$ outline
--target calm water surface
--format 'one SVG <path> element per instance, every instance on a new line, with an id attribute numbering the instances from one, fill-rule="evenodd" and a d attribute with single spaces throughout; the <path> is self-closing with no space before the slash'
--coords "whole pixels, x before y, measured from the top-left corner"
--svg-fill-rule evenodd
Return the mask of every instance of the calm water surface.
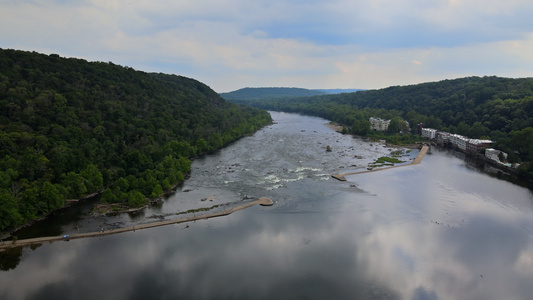
<path id="1" fill-rule="evenodd" d="M 479 171 L 447 151 L 432 149 L 420 165 L 350 176 L 345 183 L 331 178 L 331 174 L 362 170 L 377 157 L 390 153 L 393 149 L 336 133 L 324 126 L 324 119 L 272 112 L 276 123 L 213 154 L 193 162 L 191 177 L 180 190 L 160 206 L 147 209 L 142 214 L 93 218 L 82 205 L 72 216 L 58 216 L 56 220 L 48 220 L 57 234 L 75 232 L 75 224 L 81 231 L 102 226 L 110 228 L 181 217 L 174 213 L 192 208 L 220 205 L 219 210 L 244 203 L 258 197 L 268 197 L 276 201 L 273 207 L 253 207 L 224 217 L 181 224 L 98 238 L 46 244 L 39 247 L 14 250 L 0 255 L 0 299 L 377 299 L 532 299 L 533 293 L 533 194 L 530 190 Z M 402 158 L 407 161 L 416 156 L 416 149 Z M 25 233 L 29 236 L 37 234 L 35 228 Z M 324 150 L 329 144 L 334 151 L 328 153 Z"/>

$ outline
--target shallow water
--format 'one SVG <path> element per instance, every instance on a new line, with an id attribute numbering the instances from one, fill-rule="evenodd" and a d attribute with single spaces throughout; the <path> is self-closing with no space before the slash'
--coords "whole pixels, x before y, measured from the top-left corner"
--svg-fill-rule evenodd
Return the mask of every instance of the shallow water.
<path id="1" fill-rule="evenodd" d="M 61 233 L 73 232 L 75 223 L 82 226 L 118 226 L 155 221 L 152 217 L 177 218 L 175 212 L 218 204 L 237 205 L 257 197 L 269 197 L 276 203 L 271 207 L 256 206 L 224 217 L 181 224 L 92 239 L 45 244 L 35 249 L 23 248 L 3 255 L 0 276 L 0 299 L 174 299 L 178 298 L 197 299 L 469 299 L 531 299 L 533 294 L 533 193 L 529 189 L 498 179 L 470 166 L 451 152 L 433 149 L 419 165 L 349 176 L 345 183 L 332 179 L 331 174 L 362 170 L 377 157 L 388 154 L 393 149 L 339 134 L 324 126 L 324 119 L 272 112 L 276 123 L 213 154 L 193 162 L 191 178 L 161 206 L 151 208 L 136 216 L 124 215 L 96 220 L 81 212 L 75 220 L 58 222 L 54 230 Z M 413 159 L 417 151 L 412 151 L 404 159 Z M 333 152 L 325 152 L 328 144 Z"/>

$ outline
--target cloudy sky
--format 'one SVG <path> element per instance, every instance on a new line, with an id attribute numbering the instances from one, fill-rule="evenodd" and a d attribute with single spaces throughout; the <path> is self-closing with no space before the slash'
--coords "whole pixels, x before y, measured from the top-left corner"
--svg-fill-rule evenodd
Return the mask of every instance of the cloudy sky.
<path id="1" fill-rule="evenodd" d="M 358 88 L 372 89 L 468 76 L 533 77 L 533 0 L 274 0 L 0 0 L 0 48 L 27 50 L 97 61 L 107 61 L 145 71 L 177 74 L 201 80 L 219 93 L 247 87 Z"/>

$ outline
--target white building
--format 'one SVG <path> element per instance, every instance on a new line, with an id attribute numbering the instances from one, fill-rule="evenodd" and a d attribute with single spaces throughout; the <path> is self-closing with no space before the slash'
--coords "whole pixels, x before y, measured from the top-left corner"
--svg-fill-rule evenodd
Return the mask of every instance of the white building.
<path id="1" fill-rule="evenodd" d="M 436 140 L 437 138 L 437 143 L 444 144 L 445 144 L 449 143 L 450 139 L 450 133 L 441 131 L 438 131 L 437 133 Z"/>
<path id="2" fill-rule="evenodd" d="M 476 153 L 481 151 L 481 149 L 486 148 L 494 144 L 494 142 L 490 140 L 470 139 L 467 142 L 467 150 L 471 152 L 476 152 Z"/>
<path id="3" fill-rule="evenodd" d="M 390 120 L 384 120 L 379 118 L 371 117 L 369 120 L 371 125 L 370 128 L 371 130 L 380 131 L 385 131 L 387 130 L 390 123 Z"/>
<path id="4" fill-rule="evenodd" d="M 504 159 L 507 159 L 507 156 L 508 154 L 499 150 L 498 150 L 491 148 L 487 148 L 485 151 L 485 155 L 487 158 L 495 161 L 501 163 L 500 159 L 499 158 L 500 153 L 503 153 Z"/>
<path id="5" fill-rule="evenodd" d="M 437 131 L 436 129 L 428 128 L 422 128 L 421 135 L 423 137 L 431 139 L 435 139 L 436 137 Z"/>
<path id="6" fill-rule="evenodd" d="M 450 143 L 456 145 L 459 149 L 467 151 L 466 150 L 466 146 L 469 139 L 468 138 L 458 134 L 450 134 Z"/>

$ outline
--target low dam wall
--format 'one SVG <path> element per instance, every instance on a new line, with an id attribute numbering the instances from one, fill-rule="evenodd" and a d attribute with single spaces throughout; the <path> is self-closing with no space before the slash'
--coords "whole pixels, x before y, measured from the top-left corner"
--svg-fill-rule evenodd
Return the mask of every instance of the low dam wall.
<path id="1" fill-rule="evenodd" d="M 136 225 L 131 227 L 121 228 L 95 232 L 83 233 L 60 236 L 41 237 L 28 239 L 24 239 L 13 241 L 3 241 L 0 245 L 0 250 L 17 247 L 40 244 L 48 242 L 65 241 L 76 239 L 95 237 L 99 237 L 131 231 L 139 230 L 174 224 L 182 223 L 228 215 L 234 212 L 245 209 L 258 204 L 264 206 L 269 206 L 273 205 L 273 201 L 268 198 L 258 198 L 260 199 L 220 212 L 172 220 L 164 220 L 157 222 Z"/>

